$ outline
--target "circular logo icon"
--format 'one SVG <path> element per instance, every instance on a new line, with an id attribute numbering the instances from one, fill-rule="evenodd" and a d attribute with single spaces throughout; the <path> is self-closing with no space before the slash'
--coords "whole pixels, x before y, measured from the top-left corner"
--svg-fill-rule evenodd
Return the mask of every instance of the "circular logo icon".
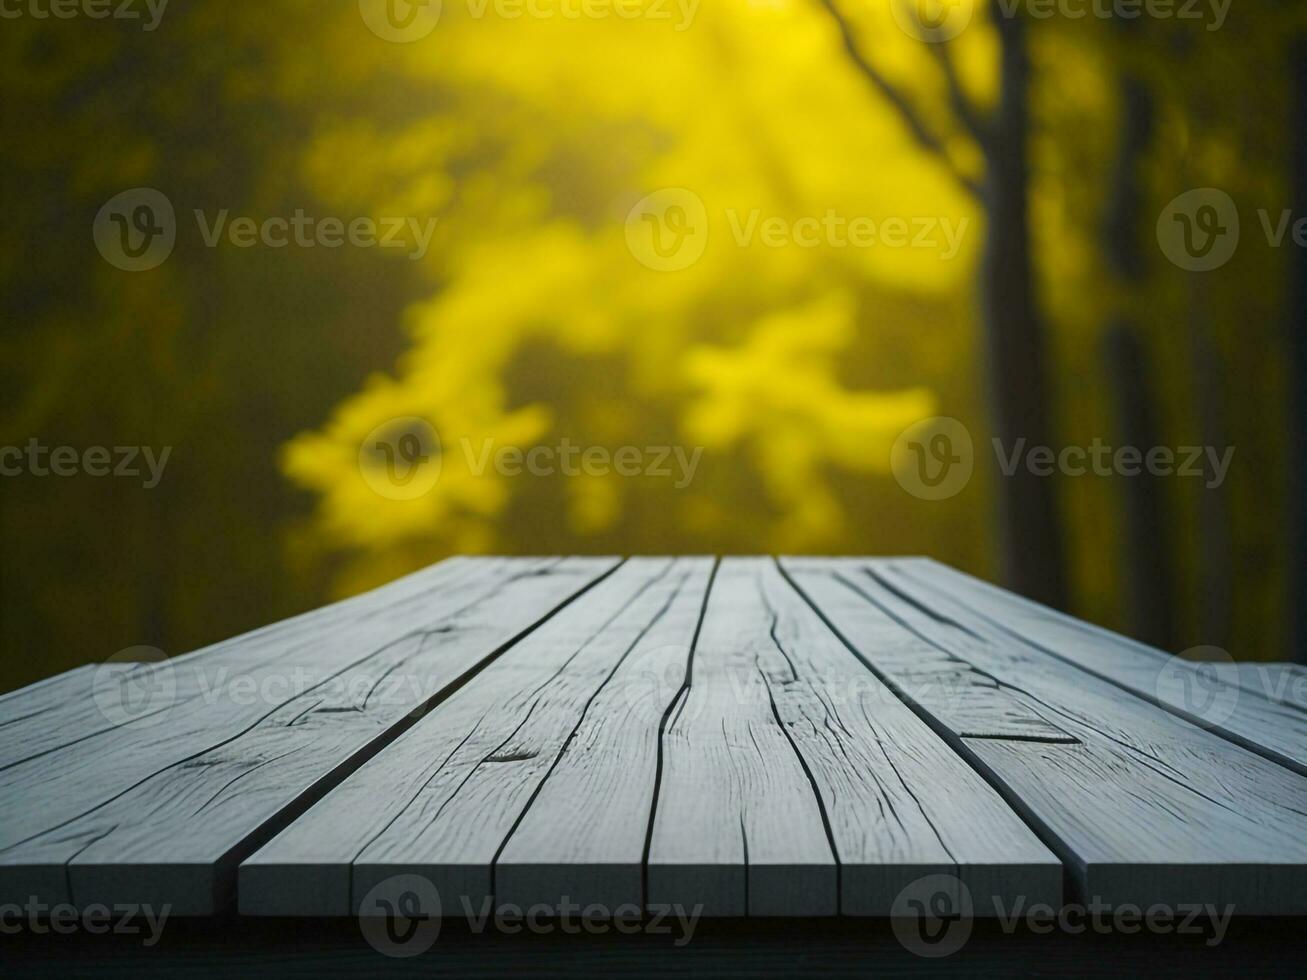
<path id="1" fill-rule="evenodd" d="M 377 494 L 390 500 L 414 500 L 430 492 L 438 482 L 442 466 L 442 447 L 438 433 L 430 423 L 419 417 L 403 417 L 390 420 L 374 429 L 364 440 L 359 450 L 359 468 L 365 482 Z"/>
<path id="2" fill-rule="evenodd" d="M 953 39 L 969 26 L 974 12 L 974 0 L 891 0 L 891 11 L 896 22 L 905 33 L 918 40 L 934 43 L 944 42 Z"/>
<path id="3" fill-rule="evenodd" d="M 1196 719 L 1200 725 L 1217 726 L 1226 721 L 1234 712 L 1240 693 L 1238 666 L 1226 651 L 1216 646 L 1198 646 L 1186 650 L 1176 656 L 1168 658 L 1156 677 L 1155 694 L 1160 702 Z"/>
<path id="4" fill-rule="evenodd" d="M 141 272 L 156 268 L 169 258 L 175 246 L 177 231 L 175 212 L 170 200 L 161 192 L 150 188 L 135 188 L 116 195 L 99 210 L 93 226 L 93 236 L 97 249 L 105 260 L 120 270 L 131 272 Z"/>
<path id="5" fill-rule="evenodd" d="M 1237 206 L 1229 194 L 1217 188 L 1205 187 L 1187 191 L 1172 199 L 1162 211 L 1156 226 L 1157 239 L 1163 254 L 1175 265 L 1188 271 L 1210 271 L 1225 265 L 1233 255 L 1239 242 L 1240 224 Z"/>
<path id="6" fill-rule="evenodd" d="M 628 248 L 633 256 L 646 267 L 658 271 L 680 271 L 692 265 L 704 254 L 708 239 L 708 222 L 706 206 L 698 195 L 686 188 L 666 188 L 644 197 L 629 211 L 625 224 L 625 235 Z"/>
<path id="7" fill-rule="evenodd" d="M 394 958 L 407 958 L 417 956 L 429 950 L 437 940 L 441 926 L 441 903 L 438 891 L 433 883 L 422 875 L 402 874 L 387 878 L 376 885 L 363 898 L 359 911 L 360 929 L 368 943 L 381 954 Z"/>
<path id="8" fill-rule="evenodd" d="M 442 10 L 442 0 L 359 0 L 360 13 L 368 28 L 377 36 L 386 41 L 397 43 L 410 43 L 424 39 L 433 32 L 439 21 Z"/>
<path id="9" fill-rule="evenodd" d="M 174 704 L 176 697 L 176 680 L 172 664 L 161 650 L 146 645 L 121 650 L 97 667 L 92 684 L 93 700 L 102 715 L 113 725 L 141 727 L 154 723 Z"/>
<path id="10" fill-rule="evenodd" d="M 891 926 L 897 939 L 904 948 L 916 955 L 927 958 L 942 958 L 957 952 L 966 944 L 972 931 L 975 916 L 969 887 L 955 875 L 940 873 L 921 877 L 909 883 L 897 895 L 891 908 Z"/>
<path id="11" fill-rule="evenodd" d="M 949 417 L 932 417 L 912 424 L 899 435 L 891 450 L 891 468 L 897 482 L 910 494 L 924 500 L 941 500 L 953 497 L 964 489 L 972 475 L 974 467 L 974 449 L 969 430 L 959 420 Z"/>

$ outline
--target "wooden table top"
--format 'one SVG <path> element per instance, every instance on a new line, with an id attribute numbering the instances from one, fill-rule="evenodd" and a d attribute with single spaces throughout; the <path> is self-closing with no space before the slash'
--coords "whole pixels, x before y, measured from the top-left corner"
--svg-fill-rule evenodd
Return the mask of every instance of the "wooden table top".
<path id="1" fill-rule="evenodd" d="M 589 917 L 691 910 L 704 917 L 930 916 L 998 919 L 1029 906 L 1231 907 L 1235 915 L 1307 914 L 1307 675 L 1299 667 L 1190 663 L 1032 603 L 927 559 L 630 558 L 451 559 L 377 590 L 178 658 L 80 668 L 0 699 L 0 905 L 167 906 L 173 916 L 372 916 L 405 909 L 473 921 L 487 909 L 577 909 Z"/>

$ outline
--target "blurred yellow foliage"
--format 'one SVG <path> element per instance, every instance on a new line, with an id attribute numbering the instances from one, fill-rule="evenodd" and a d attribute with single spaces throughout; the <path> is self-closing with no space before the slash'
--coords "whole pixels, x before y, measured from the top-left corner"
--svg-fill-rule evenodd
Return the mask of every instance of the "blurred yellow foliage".
<path id="1" fill-rule="evenodd" d="M 875 353 L 887 295 L 918 306 L 924 329 L 969 285 L 981 220 L 974 203 L 957 189 L 940 160 L 922 151 L 846 62 L 835 26 L 815 2 L 730 0 L 709 5 L 646 4 L 634 19 L 506 19 L 447 2 L 438 28 L 419 44 L 390 45 L 356 37 L 350 59 L 376 58 L 397 86 L 394 116 L 327 120 L 304 156 L 304 178 L 326 202 L 372 214 L 436 216 L 440 224 L 425 264 L 434 297 L 408 311 L 411 348 L 390 378 L 374 378 L 319 430 L 293 439 L 283 456 L 285 473 L 319 498 L 314 534 L 319 544 L 379 557 L 402 541 L 426 543 L 420 554 L 538 547 L 509 516 L 515 508 L 565 525 L 578 544 L 646 548 L 651 536 L 622 534 L 635 497 L 653 495 L 641 513 L 700 536 L 702 547 L 748 550 L 830 548 L 851 533 L 837 474 L 885 480 L 891 443 L 903 427 L 935 411 L 939 399 L 919 373 L 907 376 L 849 363 Z M 584 447 L 675 445 L 705 454 L 692 484 L 581 473 L 560 489 L 547 479 L 468 469 L 466 446 L 555 444 L 564 439 Z M 444 447 L 439 480 L 418 500 L 392 500 L 371 491 L 358 466 L 361 442 L 388 419 L 428 419 Z M 684 188 L 702 203 L 708 243 L 696 262 L 669 272 L 648 268 L 628 244 L 628 217 L 637 202 L 666 188 Z M 823 231 L 817 242 L 766 239 L 761 222 L 820 222 L 830 214 L 841 222 L 944 217 L 968 232 L 951 255 L 935 233 L 930 247 L 852 246 Z M 884 12 L 862 26 L 891 71 L 906 77 L 928 57 Z M 980 30 L 962 59 L 968 82 L 984 95 L 989 39 Z M 721 511 L 750 515 L 751 540 L 741 540 Z M 652 541 L 683 549 L 685 539 L 670 530 Z"/>
<path id="2" fill-rule="evenodd" d="M 891 101 L 854 66 L 823 0 L 613 0 L 608 18 L 573 17 L 583 0 L 447 0 L 429 36 L 405 45 L 382 39 L 360 14 L 388 0 L 171 3 L 157 31 L 100 18 L 10 18 L 0 32 L 4 150 L 0 445 L 174 446 L 167 478 L 151 491 L 125 480 L 6 478 L 0 528 L 6 575 L 0 601 L 2 688 L 144 643 L 176 653 L 291 615 L 452 553 L 927 553 L 980 575 L 995 576 L 995 489 L 1002 489 L 983 394 L 988 351 L 975 316 L 986 216 L 956 180 L 982 181 L 986 156 L 954 115 L 939 53 L 900 25 L 913 0 L 835 0 L 868 58 L 938 137 L 942 153 L 922 151 Z M 1127 479 L 1059 479 L 1056 492 L 1075 613 L 1130 629 L 1132 608 L 1173 608 L 1175 646 L 1226 643 L 1235 655 L 1285 659 L 1295 455 L 1285 451 L 1286 406 L 1297 382 L 1285 342 L 1292 248 L 1271 249 L 1260 236 L 1259 208 L 1273 217 L 1292 200 L 1293 40 L 1307 30 L 1307 4 L 1263 10 L 1233 9 L 1219 32 L 1199 20 L 1029 18 L 1027 187 L 1036 295 L 1053 383 L 1045 420 L 1057 447 L 1123 440 L 1121 373 L 1104 356 L 1104 339 L 1124 320 L 1146 356 L 1138 393 L 1164 445 L 1237 445 L 1237 461 L 1219 494 L 1182 480 L 1160 487 L 1157 536 L 1130 531 Z M 207 247 L 192 216 L 283 219 L 302 210 L 320 219 L 405 218 L 432 232 L 427 249 Z M 1197 276 L 1168 263 L 1153 239 L 1156 217 L 1178 193 L 1206 185 L 1226 189 L 1244 214 L 1245 239 L 1225 268 Z M 928 502 L 903 491 L 887 471 L 890 443 L 906 424 L 931 413 L 958 418 L 978 447 L 974 477 L 955 498 Z M 158 269 L 130 275 L 104 261 L 89 230 L 107 201 L 136 186 L 157 189 L 176 207 L 177 249 Z M 972 24 L 946 45 L 964 92 L 981 113 L 999 104 L 999 40 L 992 1 L 971 5 Z M 1122 166 L 1128 79 L 1149 95 L 1154 126 L 1131 167 Z M 1137 248 L 1141 279 L 1123 280 L 1106 235 L 1112 217 Z M 920 248 L 893 244 L 893 221 L 946 219 Z M 1174 563 L 1172 583 L 1136 576 L 1149 549 Z M 563 472 L 558 457 L 579 449 L 612 462 Z M 549 473 L 534 473 L 509 451 L 553 453 Z M 875 243 L 849 244 L 857 221 L 875 223 Z M 676 244 L 683 217 L 693 217 L 688 256 Z M 623 448 L 644 464 L 618 473 Z"/>

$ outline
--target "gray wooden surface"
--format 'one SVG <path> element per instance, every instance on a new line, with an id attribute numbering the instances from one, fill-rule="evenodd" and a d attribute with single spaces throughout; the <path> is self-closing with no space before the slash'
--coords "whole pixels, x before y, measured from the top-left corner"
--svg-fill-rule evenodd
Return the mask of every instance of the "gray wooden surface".
<path id="1" fill-rule="evenodd" d="M 984 910 L 992 910 L 992 897 L 1056 903 L 1061 895 L 1061 865 L 988 785 L 847 650 L 782 576 L 771 559 L 726 559 L 718 572 L 695 653 L 688 697 L 667 731 L 663 779 L 649 860 L 649 901 L 654 904 L 704 904 L 707 913 L 731 915 L 888 914 L 896 896 L 913 881 L 928 874 L 957 874 Z"/>
<path id="2" fill-rule="evenodd" d="M 575 604 L 534 632 L 337 788 L 241 867 L 241 911 L 253 914 L 351 914 L 371 894 L 380 901 L 396 901 L 389 884 L 399 875 L 419 872 L 434 883 L 451 915 L 466 903 L 478 910 L 491 894 L 494 859 L 606 680 L 688 592 L 693 602 L 701 601 L 702 575 L 695 595 L 695 564 L 689 560 L 633 559 Z"/>
<path id="3" fill-rule="evenodd" d="M 976 915 L 1070 898 L 1134 904 L 1233 903 L 1237 912 L 1307 915 L 1307 675 L 1290 665 L 1192 664 L 1032 603 L 928 560 L 910 559 L 453 559 L 374 591 L 169 661 L 81 668 L 0 699 L 0 902 L 170 903 L 174 915 L 216 913 L 235 899 L 248 916 L 347 916 L 400 903 L 419 874 L 439 892 L 443 914 L 458 917 L 499 905 L 617 909 L 676 905 L 712 916 L 885 916 L 925 880 L 965 893 Z"/>
<path id="4" fill-rule="evenodd" d="M 0 759 L 0 770 L 62 743 L 66 737 L 59 727 L 46 725 L 44 719 L 64 705 L 89 704 L 93 696 L 93 685 L 97 670 L 94 665 L 85 665 L 0 697 Z M 111 723 L 105 720 L 102 727 L 111 727 Z"/>
<path id="5" fill-rule="evenodd" d="M 598 905 L 612 909 L 642 902 L 645 852 L 659 779 L 663 723 L 682 692 L 713 569 L 712 559 L 700 558 L 680 563 L 677 592 L 596 694 L 550 774 L 499 855 L 494 870 L 496 897 L 503 902 L 528 907 L 542 903 L 556 908 L 565 897 L 584 907 Z"/>
<path id="6" fill-rule="evenodd" d="M 106 728 L 103 701 L 82 699 L 55 707 L 41 721 L 61 739 L 53 749 L 44 730 L 38 733 L 42 750 L 0 772 L 0 896 L 49 902 L 171 904 L 175 914 L 208 914 L 228 901 L 236 864 L 270 827 L 380 746 L 397 725 L 615 565 L 605 558 L 457 563 L 414 577 L 356 601 L 150 669 L 169 678 L 166 710 Z"/>
<path id="7" fill-rule="evenodd" d="M 1253 664 L 1238 665 L 1220 650 L 1195 651 L 1215 658 L 1204 662 L 1182 659 L 1048 609 L 931 561 L 898 564 L 916 579 L 931 586 L 966 609 L 971 620 L 979 620 L 1009 636 L 1108 681 L 1179 716 L 1303 774 L 1307 774 L 1307 708 L 1299 700 L 1306 686 L 1289 670 Z"/>
<path id="8" fill-rule="evenodd" d="M 1063 859 L 1082 898 L 1141 904 L 1212 902 L 1252 914 L 1307 913 L 1307 893 L 1301 888 L 1307 855 L 1307 778 L 1016 638 L 971 612 L 964 603 L 922 582 L 919 561 L 786 560 L 788 572 L 846 641 L 891 682 L 904 671 L 911 680 L 910 654 L 879 642 L 886 628 L 907 632 L 963 661 L 1036 708 L 1077 739 L 1075 743 L 979 738 L 953 730 L 954 747 L 991 780 Z"/>
<path id="9" fill-rule="evenodd" d="M 1240 686 L 1277 702 L 1292 705 L 1307 710 L 1307 667 L 1290 663 L 1244 663 L 1235 664 Z"/>

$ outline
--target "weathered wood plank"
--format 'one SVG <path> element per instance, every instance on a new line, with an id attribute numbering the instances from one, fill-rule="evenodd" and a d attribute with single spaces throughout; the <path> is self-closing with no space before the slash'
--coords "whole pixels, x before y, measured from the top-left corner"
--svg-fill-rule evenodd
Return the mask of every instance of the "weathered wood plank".
<path id="1" fill-rule="evenodd" d="M 908 702 L 920 705 L 932 716 L 942 721 L 948 729 L 963 737 L 1024 740 L 1074 744 L 1076 738 L 1050 720 L 1048 711 L 1035 700 L 997 681 L 989 674 L 885 620 L 860 622 L 864 638 L 886 657 L 892 657 L 896 668 L 894 682 Z M 782 563 L 787 569 L 803 568 L 802 560 L 787 559 Z M 823 568 L 819 560 L 813 567 Z"/>
<path id="2" fill-rule="evenodd" d="M 277 631 L 260 631 L 250 647 L 228 647 L 223 656 L 193 657 L 171 667 L 180 696 L 170 711 L 40 754 L 0 772 L 0 896 L 79 904 L 129 902 L 172 905 L 174 914 L 209 914 L 228 902 L 236 865 L 266 834 L 409 723 L 409 717 L 616 566 L 613 559 L 493 560 L 461 563 L 456 575 L 431 575 L 438 588 L 401 588 L 396 602 L 357 602 L 327 617 L 328 629 L 298 627 L 276 640 Z"/>
<path id="3" fill-rule="evenodd" d="M 257 678 L 263 667 L 275 670 L 278 677 L 289 679 L 284 663 L 320 662 L 355 652 L 330 640 L 343 623 L 365 624 L 369 617 L 423 603 L 444 585 L 471 570 L 464 559 L 454 557 L 382 587 L 162 662 L 145 662 L 127 675 L 111 673 L 121 654 L 109 659 L 115 663 L 87 668 L 68 682 L 83 686 L 78 696 L 48 698 L 39 712 L 12 710 L 7 702 L 0 702 L 0 720 L 12 720 L 4 746 L 0 746 L 0 770 L 80 743 L 82 753 L 121 755 L 123 729 L 153 728 L 182 716 L 207 717 L 193 714 L 229 695 L 222 690 L 247 674 Z M 131 684 L 140 689 L 148 703 L 132 704 Z M 245 708 L 256 709 L 255 698 L 245 698 Z M 32 692 L 59 690 L 37 685 Z"/>
<path id="4" fill-rule="evenodd" d="M 711 916 L 772 915 L 834 915 L 838 909 L 836 862 L 813 787 L 759 683 L 758 652 L 748 648 L 759 611 L 756 583 L 743 565 L 727 561 L 718 569 L 693 657 L 689 686 L 668 724 L 663 739 L 663 767 L 648 858 L 648 901 L 651 905 L 696 907 Z"/>
<path id="5" fill-rule="evenodd" d="M 512 649 L 338 787 L 240 867 L 240 908 L 247 914 L 350 914 L 362 908 L 367 897 L 400 900 L 389 892 L 397 875 L 421 874 L 436 886 L 447 915 L 459 915 L 465 907 L 479 915 L 492 895 L 495 858 L 587 712 L 588 705 L 630 653 L 678 604 L 703 576 L 691 560 L 635 559 Z"/>
<path id="6" fill-rule="evenodd" d="M 87 664 L 46 679 L 35 684 L 0 696 L 0 770 L 49 748 L 68 737 L 68 733 L 47 723 L 49 717 L 72 705 L 86 706 L 92 703 L 98 667 L 94 664 Z M 112 727 L 110 723 L 101 718 L 102 727 Z"/>
<path id="7" fill-rule="evenodd" d="M 94 673 L 95 664 L 88 664 L 79 666 L 44 679 L 22 688 L 0 695 L 0 727 L 7 727 L 21 718 L 44 712 L 74 692 L 83 689 L 90 691 L 83 681 Z"/>
<path id="8" fill-rule="evenodd" d="M 720 568 L 695 659 L 689 700 L 675 730 L 688 734 L 683 753 L 669 753 L 650 856 L 650 900 L 691 902 L 694 867 L 686 859 L 697 852 L 713 858 L 743 830 L 750 914 L 834 913 L 885 916 L 904 887 L 927 874 L 953 874 L 968 886 L 981 914 L 992 914 L 993 899 L 1059 902 L 1062 865 L 986 783 L 841 643 L 768 559 L 728 559 Z M 799 875 L 785 848 L 801 829 L 790 808 L 815 797 L 822 828 L 837 860 L 839 888 L 823 862 Z M 699 768 L 686 763 L 686 754 L 703 754 L 695 739 L 709 736 L 709 749 L 742 722 L 735 741 L 727 737 L 729 764 L 697 785 L 683 776 Z M 785 770 L 797 761 L 802 783 L 782 789 L 766 782 L 750 766 Z M 695 686 L 706 685 L 720 696 L 695 702 Z M 764 738 L 775 744 L 766 755 L 756 754 Z M 729 689 L 733 703 L 719 697 Z"/>
<path id="9" fill-rule="evenodd" d="M 1237 662 L 1238 678 L 1242 687 L 1278 703 L 1293 705 L 1307 711 L 1307 668 L 1297 664 L 1285 663 Z"/>
<path id="10" fill-rule="evenodd" d="M 653 624 L 598 692 L 569 743 L 497 860 L 493 871 L 496 901 L 524 908 L 540 905 L 558 909 L 569 901 L 583 908 L 616 909 L 644 904 L 643 876 L 645 851 L 658 780 L 661 725 L 682 690 L 713 567 L 712 559 L 690 560 L 685 581 L 661 618 Z"/>
<path id="11" fill-rule="evenodd" d="M 1205 663 L 1184 660 L 1042 606 L 932 561 L 897 562 L 894 567 L 952 600 L 967 613 L 964 624 L 984 623 L 1038 650 L 1110 682 L 1165 709 L 1307 776 L 1307 709 L 1293 702 L 1294 685 L 1281 673 L 1278 686 L 1269 671 L 1244 670 L 1228 659 Z M 1282 697 L 1267 696 L 1278 688 Z"/>
<path id="12" fill-rule="evenodd" d="M 905 673 L 903 646 L 885 647 L 880 640 L 891 627 L 910 632 L 990 675 L 995 682 L 1030 700 L 1078 740 L 1075 744 L 965 737 L 940 716 L 934 722 L 951 735 L 953 745 L 1020 809 L 1070 867 L 1082 898 L 1101 898 L 1111 903 L 1230 903 L 1242 914 L 1300 914 L 1307 911 L 1307 896 L 1301 887 L 1307 864 L 1307 779 L 1124 692 L 1120 688 L 1023 645 L 996 629 L 966 618 L 966 610 L 905 574 L 894 562 L 786 560 L 785 568 L 849 645 L 892 683 Z"/>
<path id="13" fill-rule="evenodd" d="M 0 695 L 0 736 L 4 737 L 0 745 L 0 767 L 27 757 L 33 734 L 43 718 L 67 703 L 90 701 L 97 665 L 87 664 L 48 678 L 27 687 Z"/>

